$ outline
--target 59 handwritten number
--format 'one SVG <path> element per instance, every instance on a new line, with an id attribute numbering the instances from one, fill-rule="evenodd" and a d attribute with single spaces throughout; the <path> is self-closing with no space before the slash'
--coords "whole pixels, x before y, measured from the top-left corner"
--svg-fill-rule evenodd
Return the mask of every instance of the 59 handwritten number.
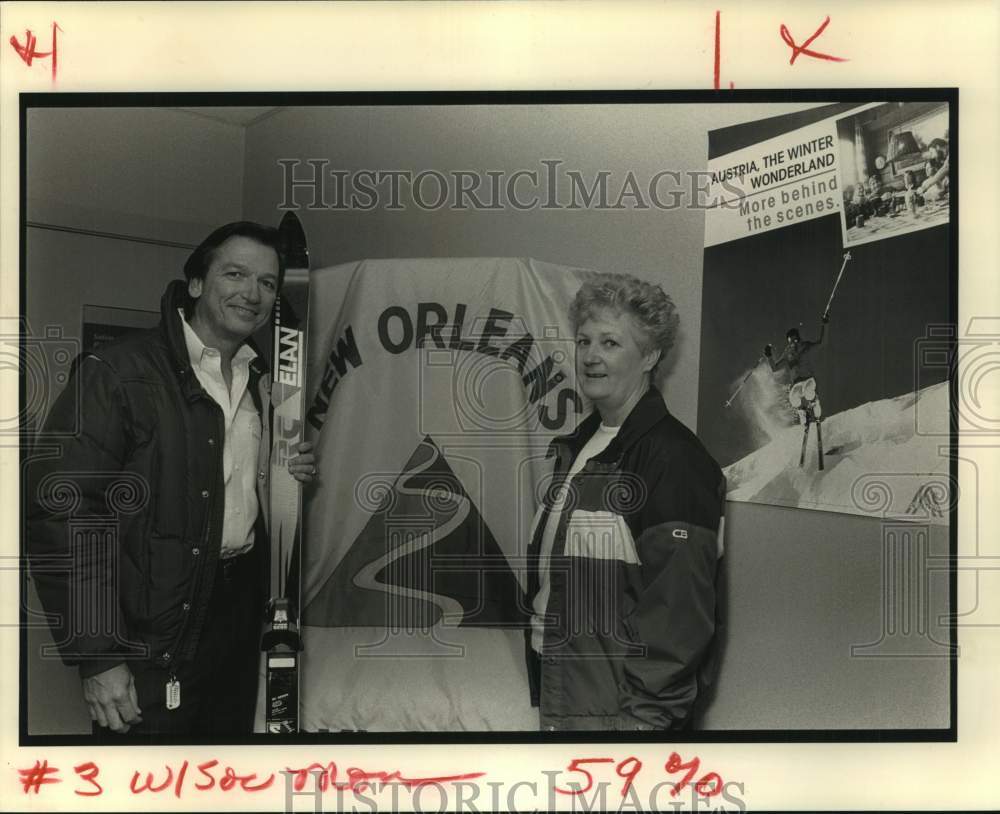
<path id="1" fill-rule="evenodd" d="M 573 795 L 581 794 L 590 790 L 593 785 L 593 777 L 590 772 L 580 766 L 584 764 L 611 764 L 615 762 L 613 758 L 585 758 L 581 759 L 573 759 L 567 768 L 566 772 L 576 772 L 586 776 L 586 785 L 582 787 L 574 783 L 575 788 L 569 789 L 554 787 L 555 791 L 562 794 Z M 629 757 L 619 762 L 615 767 L 616 774 L 624 780 L 621 791 L 621 796 L 626 796 L 635 778 L 642 767 L 642 763 L 637 757 Z"/>
<path id="2" fill-rule="evenodd" d="M 616 764 L 613 758 L 574 758 L 567 767 L 565 772 L 581 774 L 585 779 L 585 784 L 573 783 L 571 788 L 553 787 L 558 794 L 577 795 L 585 793 L 593 787 L 594 781 L 593 774 L 582 766 L 593 764 L 615 764 L 615 774 L 624 780 L 620 791 L 622 798 L 627 795 L 643 765 L 638 758 L 631 756 Z M 692 780 L 700 771 L 700 759 L 696 757 L 686 763 L 677 752 L 672 752 L 663 767 L 669 775 L 684 771 L 683 779 L 675 783 L 670 796 L 677 796 Z M 695 791 L 702 799 L 721 794 L 724 785 L 721 776 L 715 772 L 708 772 L 700 777 L 694 784 Z"/>

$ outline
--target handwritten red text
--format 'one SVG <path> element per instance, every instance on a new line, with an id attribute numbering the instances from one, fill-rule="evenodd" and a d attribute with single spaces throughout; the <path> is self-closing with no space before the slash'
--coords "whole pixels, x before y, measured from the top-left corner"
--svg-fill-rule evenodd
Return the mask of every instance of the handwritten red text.
<path id="1" fill-rule="evenodd" d="M 56 776 L 59 770 L 55 767 L 50 767 L 47 760 L 41 761 L 36 760 L 35 764 L 30 768 L 18 770 L 24 794 L 34 791 L 37 796 L 42 785 L 63 782 Z"/>
<path id="2" fill-rule="evenodd" d="M 623 780 L 620 790 L 622 798 L 627 795 L 643 766 L 642 762 L 633 755 L 617 762 L 611 757 L 594 757 L 573 759 L 564 771 L 568 773 L 574 773 L 583 777 L 568 784 L 568 788 L 555 786 L 554 790 L 558 793 L 568 795 L 579 795 L 587 792 L 594 786 L 594 777 L 591 771 L 583 767 L 598 764 L 614 764 L 615 774 Z M 697 756 L 685 763 L 677 752 L 672 752 L 663 767 L 667 774 L 674 774 L 683 771 L 684 775 L 680 781 L 672 785 L 671 796 L 677 796 L 700 771 L 700 760 Z M 708 772 L 700 777 L 693 785 L 698 796 L 706 798 L 722 793 L 724 784 L 720 775 L 715 772 Z"/>
<path id="3" fill-rule="evenodd" d="M 26 30 L 24 42 L 19 41 L 16 35 L 12 35 L 9 41 L 11 45 L 26 65 L 30 67 L 35 59 L 51 59 L 51 72 L 52 80 L 56 81 L 58 66 L 58 49 L 57 32 L 63 30 L 53 21 L 52 26 L 52 45 L 50 50 L 45 52 L 37 51 L 37 38 L 30 29 Z"/>
<path id="4" fill-rule="evenodd" d="M 831 21 L 828 15 L 823 22 L 812 35 L 800 45 L 796 43 L 789 29 L 785 24 L 781 24 L 779 31 L 781 39 L 792 51 L 789 64 L 794 65 L 799 56 L 803 55 L 817 59 L 834 62 L 845 62 L 849 59 L 821 52 L 810 48 L 812 44 L 824 31 Z M 715 90 L 719 90 L 721 86 L 722 51 L 721 42 L 721 12 L 717 10 L 715 14 L 713 80 L 713 86 Z M 734 89 L 734 81 L 729 81 L 728 85 L 730 89 Z"/>
<path id="5" fill-rule="evenodd" d="M 103 791 L 102 786 L 96 781 L 99 774 L 99 768 L 93 761 L 89 761 L 82 764 L 75 766 L 74 770 L 81 779 L 90 784 L 90 788 L 82 790 L 75 790 L 75 794 L 82 796 L 99 796 Z"/>
<path id="6" fill-rule="evenodd" d="M 796 44 L 789 30 L 785 24 L 780 25 L 780 35 L 783 40 L 792 50 L 792 54 L 789 64 L 794 64 L 799 55 L 802 54 L 818 59 L 837 62 L 844 62 L 849 60 L 816 51 L 811 50 L 807 47 L 822 34 L 831 21 L 828 15 L 824 21 L 814 33 L 800 46 Z"/>
<path id="7" fill-rule="evenodd" d="M 425 785 L 440 784 L 478 778 L 483 776 L 485 772 L 467 773 L 430 777 L 406 777 L 398 770 L 390 772 L 378 771 L 367 771 L 354 767 L 347 768 L 345 772 L 346 779 L 338 779 L 338 768 L 336 763 L 331 762 L 327 764 L 313 763 L 306 767 L 297 769 L 288 768 L 285 770 L 293 775 L 293 787 L 296 792 L 302 790 L 310 776 L 315 777 L 317 786 L 321 792 L 331 789 L 343 791 L 362 792 L 369 789 L 374 785 L 398 784 L 410 789 Z"/>

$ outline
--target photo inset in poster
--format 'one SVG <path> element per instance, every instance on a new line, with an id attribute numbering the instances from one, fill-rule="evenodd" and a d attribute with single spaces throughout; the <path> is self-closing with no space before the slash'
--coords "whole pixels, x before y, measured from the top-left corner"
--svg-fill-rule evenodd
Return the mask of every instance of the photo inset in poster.
<path id="1" fill-rule="evenodd" d="M 700 436 L 725 469 L 729 499 L 882 517 L 901 516 L 946 525 L 953 488 L 948 475 L 949 405 L 947 355 L 926 350 L 947 348 L 946 326 L 952 319 L 947 180 L 938 171 L 948 166 L 947 151 L 936 171 L 926 154 L 941 148 L 933 139 L 948 136 L 947 101 L 835 106 L 710 132 L 709 170 L 715 207 L 707 211 L 698 427 Z M 893 145 L 912 139 L 916 147 L 894 147 L 888 152 L 883 191 L 869 218 L 853 205 L 855 178 L 883 140 Z M 845 216 L 855 229 L 878 229 L 852 244 L 845 242 Z"/>
<path id="2" fill-rule="evenodd" d="M 947 223 L 949 219 L 950 163 L 948 105 L 942 102 L 883 103 L 837 120 L 840 178 L 843 195 L 842 221 L 845 246 L 853 246 Z"/>

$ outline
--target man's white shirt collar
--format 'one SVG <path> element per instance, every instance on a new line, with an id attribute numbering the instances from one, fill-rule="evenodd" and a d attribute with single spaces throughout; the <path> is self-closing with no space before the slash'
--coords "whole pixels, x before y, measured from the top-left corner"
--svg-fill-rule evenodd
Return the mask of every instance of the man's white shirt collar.
<path id="1" fill-rule="evenodd" d="M 201 366 L 206 356 L 213 357 L 220 355 L 218 349 L 207 347 L 185 318 L 183 308 L 177 308 L 183 327 L 188 354 L 192 365 Z M 246 365 L 258 355 L 248 343 L 243 343 L 234 356 L 232 363 L 234 368 L 240 366 Z"/>

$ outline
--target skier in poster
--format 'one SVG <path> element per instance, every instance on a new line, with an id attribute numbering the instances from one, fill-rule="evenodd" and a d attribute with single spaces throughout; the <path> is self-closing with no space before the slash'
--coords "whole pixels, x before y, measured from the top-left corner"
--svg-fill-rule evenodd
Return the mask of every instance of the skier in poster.
<path id="1" fill-rule="evenodd" d="M 786 333 L 786 347 L 776 360 L 773 355 L 773 345 L 767 344 L 764 348 L 763 352 L 773 373 L 787 367 L 791 377 L 791 385 L 789 391 L 789 402 L 798 415 L 799 422 L 804 425 L 811 420 L 817 420 L 821 418 L 822 413 L 817 391 L 812 358 L 812 351 L 822 343 L 829 320 L 829 312 L 822 315 L 819 336 L 814 340 L 802 340 L 798 328 L 792 327 Z"/>
<path id="2" fill-rule="evenodd" d="M 822 314 L 820 332 L 817 339 L 809 341 L 802 340 L 798 328 L 790 328 L 786 333 L 786 347 L 777 359 L 773 359 L 773 348 L 771 344 L 764 346 L 762 358 L 766 358 L 772 373 L 786 367 L 790 374 L 789 401 L 803 427 L 803 437 L 799 463 L 800 468 L 804 465 L 806 448 L 810 427 L 816 425 L 818 468 L 821 472 L 824 468 L 824 455 L 822 445 L 822 411 L 818 396 L 812 361 L 812 351 L 822 343 L 829 320 L 831 306 L 852 254 L 846 252 L 841 267 Z M 726 403 L 728 407 L 749 376 L 749 374 Z"/>
<path id="3" fill-rule="evenodd" d="M 790 405 L 796 411 L 800 423 L 803 427 L 803 436 L 799 462 L 800 467 L 804 466 L 807 443 L 811 426 L 816 425 L 818 468 L 821 472 L 824 468 L 822 441 L 822 410 L 818 396 L 812 361 L 812 351 L 822 343 L 829 318 L 829 303 L 821 318 L 821 326 L 818 339 L 810 341 L 802 340 L 798 329 L 793 327 L 786 332 L 786 347 L 777 359 L 773 359 L 773 349 L 770 344 L 766 345 L 763 352 L 773 373 L 787 367 L 791 377 L 788 395 Z"/>

